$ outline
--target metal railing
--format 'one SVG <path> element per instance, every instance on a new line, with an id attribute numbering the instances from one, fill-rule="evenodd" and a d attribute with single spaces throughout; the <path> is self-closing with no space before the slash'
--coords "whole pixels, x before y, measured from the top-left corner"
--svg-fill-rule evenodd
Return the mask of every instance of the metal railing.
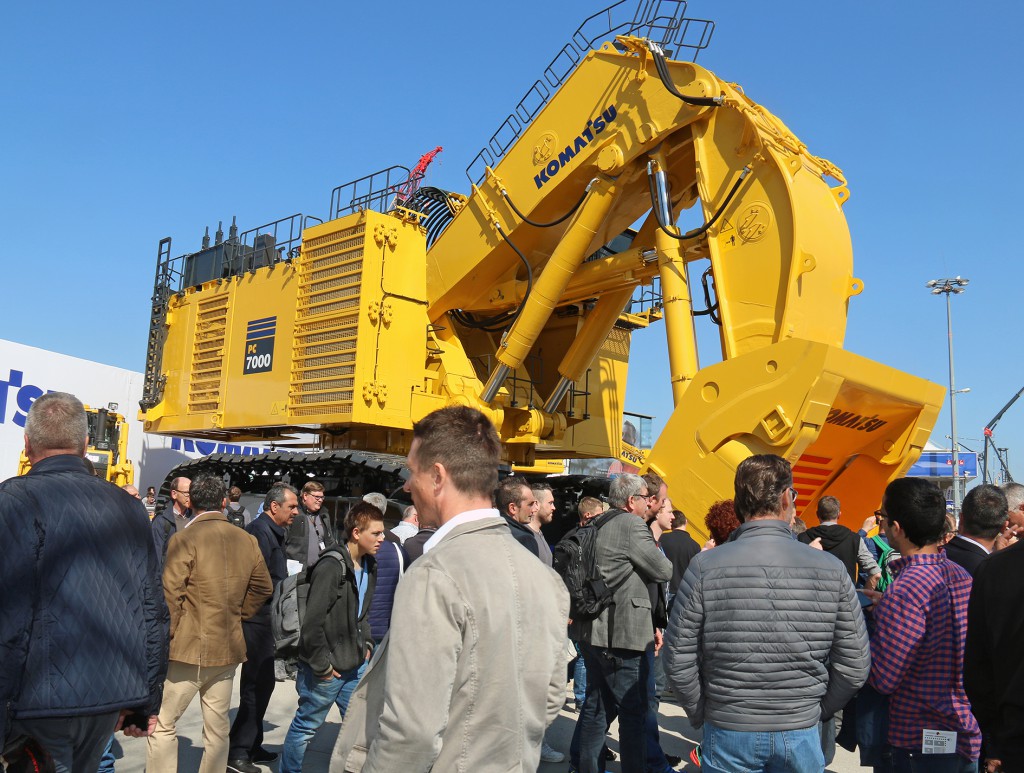
<path id="1" fill-rule="evenodd" d="M 417 183 L 423 179 L 423 173 L 413 174 L 408 167 L 397 165 L 373 173 L 336 187 L 332 191 L 329 211 L 328 215 L 330 219 L 336 219 L 346 214 L 369 209 L 383 213 L 391 211 L 401 198 L 411 182 Z"/>
<path id="2" fill-rule="evenodd" d="M 594 46 L 616 35 L 630 35 L 649 39 L 659 44 L 668 56 L 678 57 L 681 50 L 692 51 L 691 61 L 695 61 L 698 54 L 710 44 L 715 25 L 713 21 L 685 18 L 687 0 L 621 0 L 586 18 L 543 71 L 543 78 L 536 80 L 516 106 L 466 168 L 466 176 L 472 184 L 480 184 L 486 175 L 486 167 L 494 167 L 538 114 L 553 94 Z"/>

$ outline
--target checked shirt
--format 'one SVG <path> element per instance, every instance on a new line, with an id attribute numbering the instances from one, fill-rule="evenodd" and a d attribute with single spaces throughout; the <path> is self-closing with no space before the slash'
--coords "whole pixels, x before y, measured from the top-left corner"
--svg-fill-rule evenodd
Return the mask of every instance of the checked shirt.
<path id="1" fill-rule="evenodd" d="M 923 729 L 954 731 L 958 734 L 957 752 L 962 757 L 977 761 L 980 753 L 981 735 L 964 690 L 962 676 L 968 605 L 972 582 L 970 574 L 943 555 L 910 555 L 892 563 L 896 578 L 874 610 L 876 629 L 871 641 L 872 664 L 869 683 L 881 693 L 889 695 L 889 743 L 896 748 L 921 751 Z"/>

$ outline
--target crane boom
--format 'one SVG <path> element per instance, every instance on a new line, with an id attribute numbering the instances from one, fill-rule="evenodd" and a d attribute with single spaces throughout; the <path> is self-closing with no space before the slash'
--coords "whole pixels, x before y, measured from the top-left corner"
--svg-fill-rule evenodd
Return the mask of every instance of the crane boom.
<path id="1" fill-rule="evenodd" d="M 982 478 L 984 482 L 989 483 L 988 466 L 989 456 L 990 452 L 995 452 L 1004 468 L 1004 472 L 1009 476 L 1009 471 L 1006 467 L 996 448 L 994 440 L 992 440 L 995 428 L 1003 416 L 1024 393 L 1024 387 L 1022 387 L 1001 409 L 986 425 L 983 433 L 985 440 L 985 452 L 983 456 L 983 474 Z"/>

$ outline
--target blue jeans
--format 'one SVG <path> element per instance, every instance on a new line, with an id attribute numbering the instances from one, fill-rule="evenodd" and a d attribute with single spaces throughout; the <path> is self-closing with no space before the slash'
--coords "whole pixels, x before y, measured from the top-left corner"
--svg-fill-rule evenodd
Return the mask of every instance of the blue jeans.
<path id="1" fill-rule="evenodd" d="M 323 680 L 316 677 L 307 663 L 300 661 L 296 681 L 296 688 L 299 698 L 297 711 L 287 733 L 281 755 L 280 773 L 301 773 L 306 750 L 313 737 L 324 721 L 332 705 L 336 704 L 344 717 L 351 696 L 366 667 L 365 662 L 357 668 L 342 672 L 339 677 Z"/>
<path id="2" fill-rule="evenodd" d="M 586 681 L 586 669 L 579 643 L 573 642 L 577 653 L 573 668 L 573 690 L 574 698 L 578 708 L 582 707 L 585 700 L 587 679 Z"/>
<path id="3" fill-rule="evenodd" d="M 883 752 L 883 762 L 881 766 L 876 766 L 875 770 L 881 770 L 887 773 L 978 773 L 978 761 L 971 761 L 956 754 L 926 754 L 890 747 Z"/>
<path id="4" fill-rule="evenodd" d="M 649 773 L 666 773 L 673 771 L 660 745 L 660 736 L 658 722 L 659 700 L 657 696 L 655 666 L 654 642 L 652 642 L 645 651 L 643 668 L 648 696 L 648 709 L 645 721 L 646 751 L 646 765 L 645 770 Z"/>
<path id="5" fill-rule="evenodd" d="M 649 707 L 645 670 L 643 666 L 645 655 L 640 651 L 594 647 L 585 643 L 580 643 L 587 671 L 588 687 L 584 704 L 578 721 L 573 743 L 579 750 L 579 773 L 603 773 L 604 739 L 612 717 L 618 716 L 622 773 L 645 773 L 645 723 Z"/>
<path id="6" fill-rule="evenodd" d="M 112 734 L 104 750 L 97 773 L 113 773 L 115 769 L 115 756 L 113 750 L 115 735 Z"/>
<path id="7" fill-rule="evenodd" d="M 819 728 L 817 724 L 805 729 L 785 731 L 732 731 L 719 728 L 705 722 L 703 740 L 701 744 L 702 770 L 708 773 L 822 773 L 825 765 L 822 750 Z"/>

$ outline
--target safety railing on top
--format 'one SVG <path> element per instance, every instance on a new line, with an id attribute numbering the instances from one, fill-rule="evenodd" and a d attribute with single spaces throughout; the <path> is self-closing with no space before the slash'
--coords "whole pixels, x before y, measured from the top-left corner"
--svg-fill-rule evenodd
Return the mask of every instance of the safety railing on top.
<path id="1" fill-rule="evenodd" d="M 622 0 L 586 18 L 545 69 L 543 78 L 536 81 L 465 170 L 470 183 L 478 184 L 484 180 L 487 167 L 494 167 L 538 114 L 561 84 L 568 78 L 576 66 L 595 45 L 617 35 L 630 35 L 649 39 L 659 44 L 667 55 L 678 58 L 681 50 L 692 51 L 692 60 L 710 44 L 715 25 L 713 21 L 685 18 L 687 0 Z"/>
<path id="2" fill-rule="evenodd" d="M 401 203 L 423 178 L 423 173 L 413 174 L 408 167 L 396 165 L 365 176 L 339 186 L 332 190 L 329 214 L 330 219 L 336 219 L 345 214 L 369 209 L 384 213 L 391 211 L 395 205 Z"/>

